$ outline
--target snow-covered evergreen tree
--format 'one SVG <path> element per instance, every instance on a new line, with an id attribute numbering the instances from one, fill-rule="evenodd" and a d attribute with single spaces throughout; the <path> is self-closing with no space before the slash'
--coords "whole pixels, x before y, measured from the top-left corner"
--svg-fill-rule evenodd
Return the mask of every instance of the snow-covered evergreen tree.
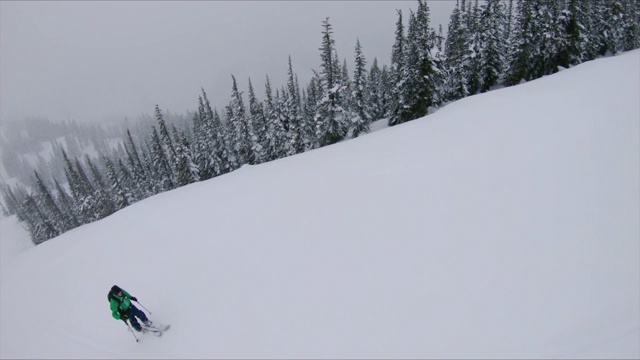
<path id="1" fill-rule="evenodd" d="M 199 99 L 199 107 L 198 114 L 201 124 L 200 132 L 196 134 L 198 144 L 196 148 L 201 152 L 204 157 L 204 166 L 200 168 L 200 175 L 203 180 L 229 172 L 231 169 L 229 149 L 224 137 L 224 127 L 218 114 L 217 110 L 213 110 L 211 106 L 205 91 L 202 88 L 202 95 Z"/>
<path id="2" fill-rule="evenodd" d="M 143 166 L 145 169 L 146 174 L 148 174 L 148 181 L 151 186 L 152 194 L 157 194 L 161 192 L 165 191 L 161 178 L 162 178 L 161 173 L 163 170 L 155 167 L 157 166 L 154 163 L 154 158 L 153 154 L 154 152 L 152 149 L 153 145 L 150 145 L 149 141 L 145 139 L 143 142 L 145 146 L 141 146 L 141 153 Z M 153 131 L 151 131 L 149 135 L 149 140 L 153 140 Z M 149 128 L 153 130 L 153 126 Z M 153 141 L 150 142 L 153 144 Z"/>
<path id="3" fill-rule="evenodd" d="M 152 127 L 151 147 L 150 150 L 151 162 L 155 170 L 156 178 L 156 182 L 161 190 L 162 191 L 170 190 L 174 188 L 173 171 L 168 159 L 161 139 L 154 125 Z"/>
<path id="4" fill-rule="evenodd" d="M 386 116 L 386 109 L 387 105 L 386 100 L 386 84 L 383 83 L 382 72 L 378 64 L 377 58 L 374 59 L 368 73 L 368 78 L 366 83 L 367 89 L 365 93 L 366 99 L 365 98 L 366 110 L 370 115 L 371 122 L 372 121 L 380 120 Z"/>
<path id="5" fill-rule="evenodd" d="M 158 104 L 155 108 L 156 115 L 156 119 L 159 127 L 159 133 L 161 142 L 169 164 L 171 165 L 175 163 L 176 152 L 165 121 L 161 111 Z"/>
<path id="6" fill-rule="evenodd" d="M 232 146 L 233 151 L 238 162 L 238 166 L 245 164 L 255 164 L 255 156 L 252 145 L 254 138 L 249 122 L 241 92 L 238 89 L 235 77 L 232 75 L 233 84 L 232 87 L 231 100 L 229 104 L 226 108 L 226 119 L 228 123 L 228 141 Z"/>
<path id="7" fill-rule="evenodd" d="M 287 126 L 287 142 L 289 143 L 287 156 L 304 152 L 305 148 L 303 140 L 303 120 L 300 95 L 296 82 L 295 75 L 293 71 L 291 57 L 289 56 L 288 60 L 287 83 L 285 92 L 283 89 L 283 95 L 286 94 L 283 109 L 283 115 L 286 119 L 285 123 Z"/>
<path id="8" fill-rule="evenodd" d="M 534 56 L 534 47 L 533 30 L 534 32 L 532 2 L 528 1 L 518 1 L 516 8 L 515 19 L 512 25 L 511 36 L 509 40 L 510 47 L 508 53 L 506 67 L 503 77 L 503 83 L 508 86 L 519 84 L 523 80 L 527 81 L 531 80 L 533 71 L 531 67 L 531 61 Z"/>
<path id="9" fill-rule="evenodd" d="M 280 117 L 277 101 L 273 93 L 273 91 L 269 77 L 267 76 L 265 83 L 265 98 L 264 102 L 265 110 L 266 129 L 265 138 L 265 154 L 266 162 L 284 157 L 286 153 L 287 135 L 286 131 Z"/>
<path id="10" fill-rule="evenodd" d="M 506 53 L 504 45 L 505 41 L 506 16 L 501 0 L 487 0 L 486 4 L 482 8 L 480 18 L 480 28 L 482 45 L 480 51 L 481 66 L 480 66 L 481 92 L 485 92 L 499 83 L 500 76 L 503 70 L 504 56 Z"/>
<path id="11" fill-rule="evenodd" d="M 124 146 L 127 158 L 126 161 L 133 179 L 133 187 L 131 190 L 133 198 L 137 201 L 148 197 L 154 194 L 151 182 L 151 175 L 147 173 L 140 154 L 129 129 L 126 129 L 126 136 Z"/>
<path id="12" fill-rule="evenodd" d="M 383 97 L 385 113 L 384 117 L 390 118 L 393 110 L 395 108 L 394 99 L 394 95 L 393 91 L 394 85 L 392 74 L 392 72 L 389 66 L 385 64 L 382 68 L 381 73 L 381 84 L 382 90 L 381 92 Z"/>
<path id="13" fill-rule="evenodd" d="M 102 218 L 107 216 L 111 214 L 116 211 L 109 195 L 109 190 L 106 186 L 104 181 L 103 176 L 100 171 L 96 166 L 91 160 L 89 156 L 85 153 L 85 160 L 92 176 L 94 185 L 94 195 L 96 199 L 97 213 L 98 218 Z"/>
<path id="14" fill-rule="evenodd" d="M 332 35 L 332 28 L 329 22 L 329 17 L 322 24 L 323 29 L 322 33 L 321 60 L 321 68 L 318 76 L 321 92 L 321 98 L 317 105 L 315 118 L 318 128 L 318 138 L 321 146 L 329 145 L 344 139 L 348 130 L 348 125 L 345 111 L 343 104 L 346 88 L 342 80 L 343 76 L 342 69 L 336 61 L 337 57 L 335 47 L 335 42 Z"/>
<path id="15" fill-rule="evenodd" d="M 116 210 L 119 210 L 125 207 L 130 205 L 127 193 L 123 187 L 120 182 L 119 176 L 116 171 L 115 167 L 112 161 L 103 155 L 102 160 L 105 165 L 107 177 L 108 182 L 110 186 L 110 193 L 112 201 L 115 205 Z"/>
<path id="16" fill-rule="evenodd" d="M 355 64 L 354 75 L 351 88 L 352 110 L 351 126 L 352 130 L 352 137 L 358 137 L 361 133 L 366 133 L 370 131 L 370 125 L 371 121 L 370 108 L 367 104 L 371 97 L 366 93 L 369 89 L 367 82 L 367 77 L 366 62 L 359 39 L 357 39 L 355 49 L 355 58 L 354 62 Z"/>
<path id="17" fill-rule="evenodd" d="M 469 2 L 468 8 L 463 17 L 463 21 L 466 22 L 467 31 L 469 42 L 468 48 L 469 50 L 466 71 L 467 88 L 471 96 L 472 95 L 477 94 L 480 90 L 482 86 L 482 80 L 481 76 L 482 66 L 482 49 L 483 45 L 482 36 L 482 30 L 480 26 L 480 12 L 478 0 L 474 2 Z"/>
<path id="18" fill-rule="evenodd" d="M 198 166 L 194 163 L 189 143 L 183 132 L 177 130 L 176 126 L 172 126 L 173 138 L 175 139 L 176 161 L 176 181 L 178 187 L 186 185 L 200 180 Z"/>
<path id="19" fill-rule="evenodd" d="M 63 213 L 51 194 L 51 193 L 42 180 L 36 170 L 34 174 L 36 186 L 36 193 L 34 194 L 34 198 L 37 204 L 52 226 L 55 230 L 51 237 L 56 236 L 74 227 L 73 224 L 69 222 L 69 219 Z"/>
<path id="20" fill-rule="evenodd" d="M 264 113 L 263 105 L 257 98 L 250 78 L 248 84 L 249 115 L 254 133 L 254 138 L 252 142 L 252 149 L 255 156 L 255 161 L 257 165 L 266 161 L 265 146 L 266 142 L 267 124 Z"/>
<path id="21" fill-rule="evenodd" d="M 54 183 L 57 194 L 56 199 L 60 209 L 65 216 L 69 225 L 69 230 L 81 225 L 77 219 L 76 210 L 74 205 L 73 200 L 70 196 L 66 191 L 54 177 Z"/>
<path id="22" fill-rule="evenodd" d="M 392 104 L 389 111 L 389 118 L 388 125 L 392 126 L 400 123 L 399 118 L 405 106 L 405 99 L 401 90 L 403 86 L 404 74 L 405 54 L 406 40 L 402 12 L 401 10 L 397 10 L 398 18 L 396 23 L 395 40 L 392 49 L 390 74 L 391 82 L 391 94 L 389 103 Z"/>
<path id="23" fill-rule="evenodd" d="M 304 98 L 303 113 L 303 127 L 302 131 L 303 135 L 303 141 L 305 145 L 305 149 L 309 150 L 317 148 L 320 146 L 316 131 L 317 125 L 315 116 L 320 98 L 321 90 L 317 75 L 317 74 L 310 79 Z"/>
<path id="24" fill-rule="evenodd" d="M 89 178 L 87 171 L 77 157 L 75 160 L 76 170 L 82 181 L 81 181 L 88 195 L 84 198 L 80 209 L 85 213 L 90 222 L 92 222 L 103 218 L 113 213 L 113 210 L 105 196 L 105 194 L 101 192 L 98 185 L 93 183 Z"/>
<path id="25" fill-rule="evenodd" d="M 119 177 L 119 182 L 122 187 L 122 189 L 127 200 L 128 204 L 133 204 L 136 200 L 133 195 L 132 189 L 134 188 L 134 179 L 129 169 L 125 166 L 121 157 L 119 157 L 117 161 L 117 166 Z"/>
<path id="26" fill-rule="evenodd" d="M 468 31 L 466 24 L 463 20 L 464 5 L 462 6 L 457 2 L 450 17 L 448 32 L 445 44 L 445 68 L 447 73 L 445 83 L 444 95 L 445 101 L 452 101 L 466 97 L 470 94 L 467 85 L 468 81 L 466 76 L 468 73 L 468 68 L 469 46 L 467 36 Z"/>
<path id="27" fill-rule="evenodd" d="M 75 208 L 77 209 L 78 219 L 82 224 L 92 222 L 99 218 L 96 214 L 95 209 L 95 200 L 93 196 L 93 189 L 86 176 L 80 164 L 76 158 L 76 167 L 72 164 L 65 151 L 62 148 L 62 153 L 66 168 L 65 169 L 65 173 L 74 201 Z"/>
<path id="28" fill-rule="evenodd" d="M 627 51 L 640 48 L 640 0 L 625 0 L 623 3 L 623 11 L 624 17 L 622 33 L 622 41 L 621 48 L 623 51 Z"/>
<path id="29" fill-rule="evenodd" d="M 432 53 L 437 41 L 437 33 L 430 27 L 429 10 L 426 0 L 418 0 L 418 11 L 410 14 L 407 44 L 404 54 L 404 67 L 399 89 L 403 104 L 396 115 L 395 124 L 406 122 L 427 115 L 430 107 L 438 105 L 438 94 L 440 90 L 442 75 L 434 60 Z"/>
<path id="30" fill-rule="evenodd" d="M 555 56 L 555 64 L 566 68 L 572 65 L 576 65 L 582 61 L 582 44 L 585 40 L 584 35 L 585 28 L 580 21 L 584 16 L 579 5 L 580 0 L 569 0 L 567 7 L 561 10 L 558 20 L 558 31 L 560 32 L 558 38 L 557 50 Z"/>
<path id="31" fill-rule="evenodd" d="M 22 203 L 23 213 L 25 216 L 25 221 L 33 243 L 37 245 L 60 234 L 55 228 L 50 219 L 46 215 L 38 204 L 33 195 L 27 195 L 23 204 Z"/>

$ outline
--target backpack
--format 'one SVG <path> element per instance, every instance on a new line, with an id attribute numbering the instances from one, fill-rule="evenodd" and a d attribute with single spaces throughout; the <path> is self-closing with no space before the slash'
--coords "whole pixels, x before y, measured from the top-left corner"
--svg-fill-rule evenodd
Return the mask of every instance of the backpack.
<path id="1" fill-rule="evenodd" d="M 113 290 L 109 290 L 108 297 L 108 302 L 110 303 L 112 299 L 116 299 L 115 298 L 113 295 L 114 295 L 112 291 Z"/>
<path id="2" fill-rule="evenodd" d="M 118 299 L 118 298 L 113 295 L 115 295 L 112 290 L 110 290 L 107 297 L 110 304 L 111 302 L 111 300 L 115 300 L 118 304 L 117 310 L 118 308 L 118 313 L 122 315 L 123 314 L 123 310 L 119 308 L 122 302 L 122 301 Z"/>
<path id="3" fill-rule="evenodd" d="M 123 301 L 119 299 L 115 296 L 115 294 L 111 289 L 108 294 L 108 301 L 110 304 L 111 300 L 115 300 L 116 302 L 120 303 Z"/>

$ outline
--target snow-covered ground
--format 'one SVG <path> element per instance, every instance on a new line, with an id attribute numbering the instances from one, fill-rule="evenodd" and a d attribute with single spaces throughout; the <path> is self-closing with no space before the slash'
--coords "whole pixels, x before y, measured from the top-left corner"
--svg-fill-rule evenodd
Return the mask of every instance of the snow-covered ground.
<path id="1" fill-rule="evenodd" d="M 29 237 L 29 233 L 17 219 L 15 215 L 8 218 L 2 217 L 0 214 L 0 268 L 4 274 L 4 268 L 9 266 L 8 264 L 12 262 L 23 252 L 34 247 Z M 0 290 L 2 290 L 2 285 L 0 282 Z"/>
<path id="2" fill-rule="evenodd" d="M 3 253 L 0 301 L 0 357 L 5 358 L 594 358 L 640 358 L 640 59 L 640 50 L 593 61 L 538 80 L 458 101 L 425 118 L 311 152 L 256 166 L 246 166 L 236 172 L 149 198 L 96 223 L 83 226 L 36 247 L 23 248 L 26 237 L 10 230 L 16 219 L 2 219 L 2 251 L 14 246 L 10 259 Z M 112 319 L 106 296 L 113 283 L 124 287 L 153 312 L 150 318 L 173 325 L 161 338 L 144 335 L 138 344 L 122 322 Z"/>

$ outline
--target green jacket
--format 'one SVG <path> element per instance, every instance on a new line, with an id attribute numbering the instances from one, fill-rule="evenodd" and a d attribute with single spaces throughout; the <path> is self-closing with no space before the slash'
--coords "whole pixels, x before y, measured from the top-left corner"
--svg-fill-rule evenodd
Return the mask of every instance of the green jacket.
<path id="1" fill-rule="evenodd" d="M 121 288 L 123 294 L 122 298 L 116 294 L 111 295 L 110 303 L 110 307 L 112 311 L 112 315 L 115 319 L 120 320 L 122 319 L 121 314 L 128 312 L 131 305 L 131 295 L 127 292 Z"/>

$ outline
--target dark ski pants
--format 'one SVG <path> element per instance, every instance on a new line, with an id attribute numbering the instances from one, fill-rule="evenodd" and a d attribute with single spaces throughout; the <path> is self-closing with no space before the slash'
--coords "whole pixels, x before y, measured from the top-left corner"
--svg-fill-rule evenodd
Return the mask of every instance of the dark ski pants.
<path id="1" fill-rule="evenodd" d="M 141 326 L 137 320 L 136 318 L 140 319 L 143 323 L 149 320 L 148 319 L 146 315 L 146 314 L 137 308 L 132 304 L 131 305 L 127 313 L 126 313 L 133 328 L 138 331 L 141 331 Z"/>

